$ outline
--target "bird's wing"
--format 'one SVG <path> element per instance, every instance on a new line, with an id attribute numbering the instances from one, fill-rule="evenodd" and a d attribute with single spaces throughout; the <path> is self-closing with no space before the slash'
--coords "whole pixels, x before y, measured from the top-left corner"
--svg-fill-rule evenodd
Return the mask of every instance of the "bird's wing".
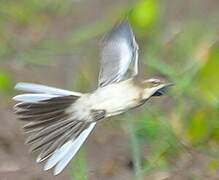
<path id="1" fill-rule="evenodd" d="M 134 65 L 132 70 L 133 72 L 132 76 L 133 75 L 137 75 L 138 71 L 138 46 L 135 40 L 133 33 L 129 24 L 127 21 L 125 21 L 114 28 L 111 32 L 107 34 L 103 40 L 102 46 L 101 59 L 101 63 L 99 77 L 99 86 L 102 87 L 107 85 L 111 83 L 118 82 L 124 79 L 125 76 L 128 70 L 130 64 L 133 63 Z"/>

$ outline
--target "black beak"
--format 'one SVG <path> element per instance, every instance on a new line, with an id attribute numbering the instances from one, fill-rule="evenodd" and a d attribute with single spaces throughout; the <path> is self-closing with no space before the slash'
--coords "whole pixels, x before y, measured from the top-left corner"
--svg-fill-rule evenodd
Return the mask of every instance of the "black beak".
<path id="1" fill-rule="evenodd" d="M 169 83 L 167 84 L 163 87 L 157 90 L 152 96 L 160 96 L 167 92 L 168 88 L 174 85 L 173 83 Z"/>

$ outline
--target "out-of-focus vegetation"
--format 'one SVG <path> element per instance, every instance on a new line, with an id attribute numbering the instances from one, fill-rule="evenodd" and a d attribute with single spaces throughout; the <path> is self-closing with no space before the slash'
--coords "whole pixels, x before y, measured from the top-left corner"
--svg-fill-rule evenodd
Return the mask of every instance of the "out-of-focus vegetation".
<path id="1" fill-rule="evenodd" d="M 219 3 L 214 1 L 195 0 L 189 1 L 161 1 L 157 0 L 115 1 L 110 2 L 100 1 L 95 1 L 94 5 L 86 0 L 67 0 L 59 1 L 43 0 L 25 0 L 15 1 L 1 0 L 0 5 L 0 93 L 5 100 L 14 95 L 13 84 L 18 81 L 34 81 L 46 83 L 49 81 L 55 85 L 59 83 L 71 89 L 81 90 L 86 92 L 95 87 L 98 68 L 98 59 L 97 46 L 97 40 L 118 21 L 127 16 L 132 24 L 140 49 L 140 71 L 149 77 L 154 76 L 161 76 L 175 84 L 171 91 L 164 97 L 152 99 L 139 110 L 130 112 L 123 116 L 113 118 L 112 125 L 116 130 L 124 127 L 124 134 L 129 135 L 129 142 L 127 148 L 132 154 L 131 160 L 134 167 L 133 179 L 153 179 L 164 178 L 175 179 L 179 178 L 192 179 L 219 178 L 219 59 Z M 74 161 L 72 168 L 73 172 L 72 179 L 89 179 L 89 169 L 84 150 L 80 154 L 80 160 Z M 26 70 L 33 67 L 33 72 Z M 51 74 L 48 78 L 46 73 Z M 54 72 L 56 76 L 52 79 Z M 54 68 L 56 72 L 50 70 Z"/>

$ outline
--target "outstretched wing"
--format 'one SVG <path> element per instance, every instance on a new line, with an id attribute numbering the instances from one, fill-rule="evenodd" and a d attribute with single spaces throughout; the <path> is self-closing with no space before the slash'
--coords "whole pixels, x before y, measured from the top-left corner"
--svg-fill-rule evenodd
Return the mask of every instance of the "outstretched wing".
<path id="1" fill-rule="evenodd" d="M 103 41 L 102 47 L 101 60 L 101 64 L 99 76 L 99 86 L 103 87 L 111 83 L 118 82 L 124 79 L 124 77 L 129 67 L 130 63 L 131 63 L 135 64 L 132 70 L 135 76 L 138 72 L 138 46 L 135 40 L 133 33 L 129 24 L 127 20 L 116 27 L 109 33 L 106 36 Z"/>

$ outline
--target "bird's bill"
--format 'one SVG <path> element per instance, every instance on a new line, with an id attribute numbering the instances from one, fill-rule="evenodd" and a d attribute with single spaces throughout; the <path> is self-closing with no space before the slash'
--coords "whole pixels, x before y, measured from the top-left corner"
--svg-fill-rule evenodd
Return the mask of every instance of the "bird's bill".
<path id="1" fill-rule="evenodd" d="M 152 96 L 160 96 L 167 92 L 168 88 L 174 85 L 173 83 L 168 83 L 164 84 L 159 88 L 156 90 Z"/>
<path id="2" fill-rule="evenodd" d="M 149 87 L 144 89 L 144 92 L 143 99 L 147 99 L 153 96 L 160 96 L 164 94 L 168 89 L 171 85 L 172 86 L 174 85 L 171 83 L 163 83 L 165 84 L 161 84 L 155 87 Z"/>

